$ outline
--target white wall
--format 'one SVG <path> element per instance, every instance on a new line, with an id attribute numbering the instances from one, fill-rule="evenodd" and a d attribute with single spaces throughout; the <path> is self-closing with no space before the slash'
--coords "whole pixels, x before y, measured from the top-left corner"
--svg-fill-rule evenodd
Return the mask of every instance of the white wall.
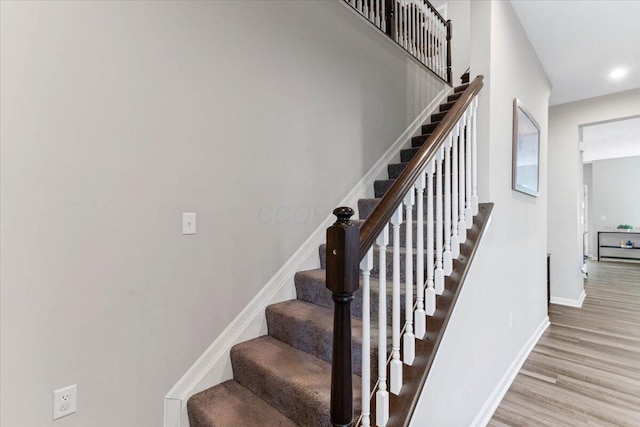
<path id="1" fill-rule="evenodd" d="M 470 0 L 439 0 L 430 2 L 435 6 L 439 7 L 446 4 L 447 12 L 447 19 L 452 20 L 452 38 L 451 42 L 452 50 L 452 76 L 454 86 L 460 84 L 460 78 L 469 67 L 470 61 Z"/>
<path id="2" fill-rule="evenodd" d="M 1 277 L 1 392 L 0 425 L 34 427 L 51 425 L 52 389 L 78 383 L 78 413 L 54 423 L 59 427 L 161 426 L 164 394 L 304 241 L 443 86 L 339 2 L 201 2 L 197 1 L 93 2 L 1 2 L 1 9 Z M 181 236 L 181 212 L 198 213 L 197 235 Z"/>
<path id="3" fill-rule="evenodd" d="M 480 99 L 478 131 L 479 145 L 479 187 L 481 201 L 495 202 L 491 225 L 480 246 L 446 332 L 411 425 L 470 426 L 521 350 L 546 320 L 547 180 L 547 117 L 550 83 L 510 3 L 501 1 L 472 1 L 471 6 L 471 75 L 484 74 L 486 81 Z M 513 98 L 519 98 L 541 126 L 540 197 L 534 198 L 511 190 L 511 164 Z M 508 327 L 513 312 L 513 328 Z"/>
<path id="4" fill-rule="evenodd" d="M 583 191 L 583 165 L 579 148 L 579 125 L 622 118 L 640 114 L 640 89 L 554 106 L 549 109 L 549 182 L 554 184 L 549 187 L 548 231 L 549 251 L 552 255 L 551 268 L 551 296 L 577 302 L 584 291 L 583 278 L 579 270 L 582 260 L 582 240 L 583 226 L 580 222 L 580 207 Z"/>
<path id="5" fill-rule="evenodd" d="M 593 188 L 591 202 L 593 217 L 592 221 L 593 225 L 592 242 L 595 256 L 598 231 L 615 231 L 617 226 L 621 224 L 628 224 L 636 227 L 636 231 L 640 229 L 640 199 L 637 195 L 637 190 L 640 186 L 640 156 L 631 157 L 594 161 L 592 165 L 593 181 Z M 619 256 L 640 256 L 640 254 L 620 252 L 615 250 L 606 252 L 610 255 Z M 614 238 L 618 241 L 626 236 L 622 235 Z M 601 216 L 607 217 L 604 221 Z"/>

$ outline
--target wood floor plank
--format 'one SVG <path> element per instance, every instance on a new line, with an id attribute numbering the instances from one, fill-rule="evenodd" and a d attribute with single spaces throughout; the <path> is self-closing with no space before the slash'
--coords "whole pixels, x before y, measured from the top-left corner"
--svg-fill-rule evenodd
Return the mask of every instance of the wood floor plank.
<path id="1" fill-rule="evenodd" d="M 640 264 L 605 262 L 591 262 L 590 277 L 584 284 L 587 295 L 582 308 L 553 305 L 549 307 L 550 326 L 532 351 L 488 425 L 493 427 L 552 426 L 640 426 Z"/>

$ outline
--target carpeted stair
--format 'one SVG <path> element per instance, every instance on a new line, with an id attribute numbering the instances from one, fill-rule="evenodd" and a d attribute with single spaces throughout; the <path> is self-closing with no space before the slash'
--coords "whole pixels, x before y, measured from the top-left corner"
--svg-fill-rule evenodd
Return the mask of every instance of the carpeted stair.
<path id="1" fill-rule="evenodd" d="M 325 281 L 325 245 L 319 248 L 321 268 L 298 272 L 295 276 L 297 299 L 271 305 L 265 309 L 269 335 L 238 344 L 231 349 L 233 379 L 196 394 L 189 399 L 187 406 L 191 427 L 289 426 L 326 427 L 331 425 L 329 416 L 333 311 L 333 302 Z M 421 146 L 467 87 L 468 83 L 457 87 L 431 118 L 431 122 L 422 127 L 423 135 L 412 138 L 412 147 L 401 151 L 401 163 L 389 164 L 389 180 L 375 181 L 375 199 L 363 199 L 358 202 L 359 220 L 354 221 L 360 226 Z M 359 413 L 360 395 L 362 308 L 362 297 L 360 289 L 355 295 L 352 305 L 354 413 Z M 378 253 L 374 251 L 374 268 L 371 279 L 371 322 L 376 322 L 379 297 Z M 391 279 L 391 254 L 393 239 L 391 231 L 387 257 L 387 277 Z M 371 360 L 374 384 L 377 363 L 377 348 L 373 347 Z M 405 280 L 404 248 L 401 250 L 401 280 Z M 401 224 L 401 245 L 405 242 L 406 224 Z M 387 279 L 387 300 L 391 301 L 391 281 Z M 377 344 L 377 332 L 373 324 L 372 343 Z M 413 241 L 416 242 L 416 220 L 413 225 Z M 401 296 L 401 305 L 404 309 L 404 289 Z M 391 318 L 391 303 L 386 317 Z"/>

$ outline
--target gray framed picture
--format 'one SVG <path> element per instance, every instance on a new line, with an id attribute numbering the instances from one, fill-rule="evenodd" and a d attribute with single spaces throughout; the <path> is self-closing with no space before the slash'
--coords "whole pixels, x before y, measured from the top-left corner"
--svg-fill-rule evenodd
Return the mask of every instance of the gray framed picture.
<path id="1" fill-rule="evenodd" d="M 539 126 L 531 114 L 522 105 L 520 101 L 516 98 L 513 103 L 513 137 L 512 186 L 513 190 L 518 191 L 536 197 L 540 195 L 539 181 L 540 137 L 540 130 Z"/>

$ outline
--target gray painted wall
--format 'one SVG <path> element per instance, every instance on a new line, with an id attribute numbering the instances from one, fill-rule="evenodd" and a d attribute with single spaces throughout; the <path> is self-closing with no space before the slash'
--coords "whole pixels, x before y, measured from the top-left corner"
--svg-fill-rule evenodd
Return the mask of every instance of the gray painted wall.
<path id="1" fill-rule="evenodd" d="M 550 83 L 510 3 L 501 1 L 471 1 L 471 75 L 484 74 L 486 81 L 481 94 L 478 119 L 479 179 L 480 200 L 495 202 L 491 224 L 481 244 L 444 337 L 411 426 L 469 426 L 483 406 L 519 352 L 546 318 L 547 180 L 547 118 Z M 513 100 L 516 96 L 529 109 L 541 126 L 541 197 L 535 198 L 511 190 L 511 171 Z M 513 328 L 508 327 L 513 312 Z"/>
<path id="2" fill-rule="evenodd" d="M 78 383 L 78 413 L 54 423 L 59 427 L 134 427 L 162 425 L 163 396 L 267 282 L 443 86 L 339 2 L 244 1 L 240 2 L 161 1 L 127 2 L 1 2 L 1 12 L 1 254 L 0 424 L 4 426 L 39 427 L 51 425 L 52 390 Z M 197 235 L 181 236 L 181 212 L 197 212 Z"/>
<path id="3" fill-rule="evenodd" d="M 549 188 L 548 230 L 549 250 L 552 254 L 551 273 L 551 295 L 557 297 L 578 300 L 584 289 L 582 275 L 579 270 L 582 260 L 583 227 L 580 221 L 580 206 L 583 190 L 583 165 L 579 145 L 579 125 L 622 118 L 640 114 L 640 89 L 632 90 L 551 107 L 549 111 L 549 182 L 554 183 Z"/>
<path id="4" fill-rule="evenodd" d="M 597 238 L 596 231 L 611 231 L 621 224 L 628 224 L 635 227 L 636 231 L 640 230 L 640 197 L 638 197 L 638 188 L 640 188 L 640 156 L 595 161 L 592 163 L 593 175 L 593 187 L 591 203 L 593 215 L 592 223 L 594 231 L 592 241 L 595 256 Z M 614 250 L 606 253 L 616 256 L 631 256 L 640 257 L 640 254 L 631 254 Z M 618 242 L 626 236 L 615 236 Z M 603 215 L 607 218 L 602 220 Z"/>

